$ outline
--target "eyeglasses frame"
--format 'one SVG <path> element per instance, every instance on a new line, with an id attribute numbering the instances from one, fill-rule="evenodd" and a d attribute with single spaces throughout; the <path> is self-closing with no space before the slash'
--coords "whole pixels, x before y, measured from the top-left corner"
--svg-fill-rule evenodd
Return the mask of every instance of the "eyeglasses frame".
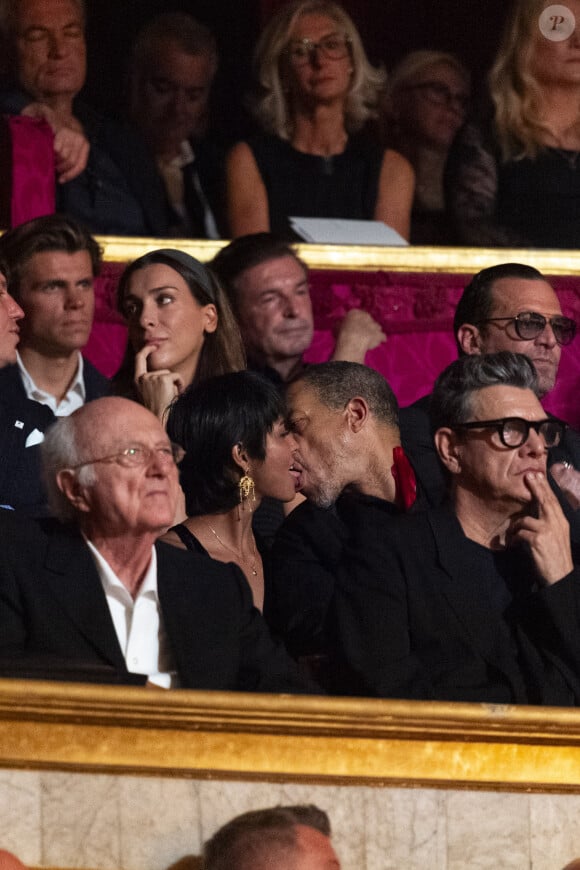
<path id="1" fill-rule="evenodd" d="M 483 429 L 492 429 L 498 433 L 501 443 L 508 449 L 518 449 L 527 442 L 531 429 L 535 430 L 539 436 L 543 438 L 546 448 L 550 449 L 559 445 L 566 429 L 568 428 L 568 424 L 556 417 L 549 417 L 534 421 L 530 421 L 520 417 L 514 416 L 509 417 L 479 421 L 472 421 L 455 425 L 448 427 L 454 431 L 473 430 L 480 428 Z M 504 428 L 506 424 L 515 421 L 524 425 L 525 431 L 525 435 L 520 443 L 515 445 L 507 443 L 505 439 Z M 547 424 L 555 424 L 560 427 L 560 431 L 556 441 L 552 444 L 548 444 L 545 436 L 539 430 Z"/>
<path id="2" fill-rule="evenodd" d="M 556 341 L 559 346 L 567 346 L 572 343 L 576 335 L 577 325 L 574 320 L 563 315 L 555 315 L 554 317 L 548 318 L 536 312 L 520 312 L 519 314 L 509 317 L 503 317 L 487 318 L 477 321 L 474 325 L 478 326 L 485 323 L 500 322 L 514 322 L 516 334 L 520 340 L 527 341 L 531 341 L 538 337 L 545 329 L 548 323 L 552 329 Z M 533 337 L 526 337 L 522 336 L 519 330 L 523 322 L 521 318 L 527 315 L 531 315 L 544 320 L 544 324 Z M 571 338 L 567 341 L 563 341 L 557 337 L 554 327 L 554 321 L 564 321 L 573 325 L 573 330 Z M 555 327 L 558 328 L 558 323 Z"/>

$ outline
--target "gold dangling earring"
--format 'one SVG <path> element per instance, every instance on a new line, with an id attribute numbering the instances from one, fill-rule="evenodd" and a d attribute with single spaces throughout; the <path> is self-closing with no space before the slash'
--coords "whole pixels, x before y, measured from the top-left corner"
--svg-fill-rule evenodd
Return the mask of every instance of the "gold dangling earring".
<path id="1" fill-rule="evenodd" d="M 246 471 L 240 479 L 238 484 L 239 492 L 239 504 L 242 510 L 248 510 L 253 511 L 253 504 L 255 501 L 255 484 L 253 479 Z"/>

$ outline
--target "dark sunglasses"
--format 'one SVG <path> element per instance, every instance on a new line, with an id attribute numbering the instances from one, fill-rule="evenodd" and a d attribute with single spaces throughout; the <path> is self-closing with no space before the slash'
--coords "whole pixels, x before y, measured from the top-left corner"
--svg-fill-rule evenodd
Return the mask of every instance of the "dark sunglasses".
<path id="1" fill-rule="evenodd" d="M 479 321 L 475 325 L 491 322 L 513 322 L 517 336 L 523 340 L 531 340 L 540 335 L 549 323 L 553 331 L 556 342 L 560 345 L 569 345 L 573 340 L 576 333 L 576 322 L 570 318 L 561 315 L 548 318 L 536 312 L 523 312 L 513 317 L 505 317 L 489 318 Z"/>
<path id="2" fill-rule="evenodd" d="M 527 440 L 531 429 L 533 429 L 542 437 L 547 448 L 551 448 L 558 445 L 567 426 L 565 422 L 555 418 L 547 418 L 537 421 L 529 421 L 519 417 L 508 417 L 492 420 L 476 421 L 453 425 L 452 430 L 491 429 L 497 431 L 503 445 L 511 449 L 520 448 Z"/>

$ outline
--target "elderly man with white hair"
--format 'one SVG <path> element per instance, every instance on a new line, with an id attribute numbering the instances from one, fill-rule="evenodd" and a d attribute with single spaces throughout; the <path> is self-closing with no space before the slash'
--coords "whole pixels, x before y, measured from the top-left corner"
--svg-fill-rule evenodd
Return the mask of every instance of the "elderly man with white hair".
<path id="1" fill-rule="evenodd" d="M 273 642 L 259 612 L 253 608 L 250 589 L 239 569 L 156 541 L 157 537 L 173 523 L 179 491 L 177 464 L 179 449 L 172 445 L 157 418 L 144 407 L 123 398 L 98 399 L 53 424 L 43 444 L 44 467 L 52 508 L 64 521 L 22 522 L 8 512 L 0 512 L 0 673 L 4 675 L 158 685 L 164 687 L 257 691 L 309 691 L 285 652 Z"/>

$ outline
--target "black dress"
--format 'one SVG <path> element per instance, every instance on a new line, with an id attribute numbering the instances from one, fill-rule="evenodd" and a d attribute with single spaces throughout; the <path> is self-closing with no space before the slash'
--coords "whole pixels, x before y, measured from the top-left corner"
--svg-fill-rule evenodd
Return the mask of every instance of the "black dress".
<path id="1" fill-rule="evenodd" d="M 327 157 L 308 154 L 296 150 L 287 142 L 275 136 L 262 136 L 248 141 L 267 191 L 271 231 L 293 239 L 297 238 L 289 223 L 290 216 L 372 220 L 374 215 L 384 148 L 360 134 L 349 138 L 345 150 L 340 154 Z"/>
<path id="2" fill-rule="evenodd" d="M 503 160 L 492 123 L 479 125 L 468 124 L 453 143 L 446 169 L 446 193 L 449 210 L 461 244 L 492 246 L 575 248 L 580 247 L 580 152 L 548 147 L 542 148 L 535 158 L 526 157 Z"/>

